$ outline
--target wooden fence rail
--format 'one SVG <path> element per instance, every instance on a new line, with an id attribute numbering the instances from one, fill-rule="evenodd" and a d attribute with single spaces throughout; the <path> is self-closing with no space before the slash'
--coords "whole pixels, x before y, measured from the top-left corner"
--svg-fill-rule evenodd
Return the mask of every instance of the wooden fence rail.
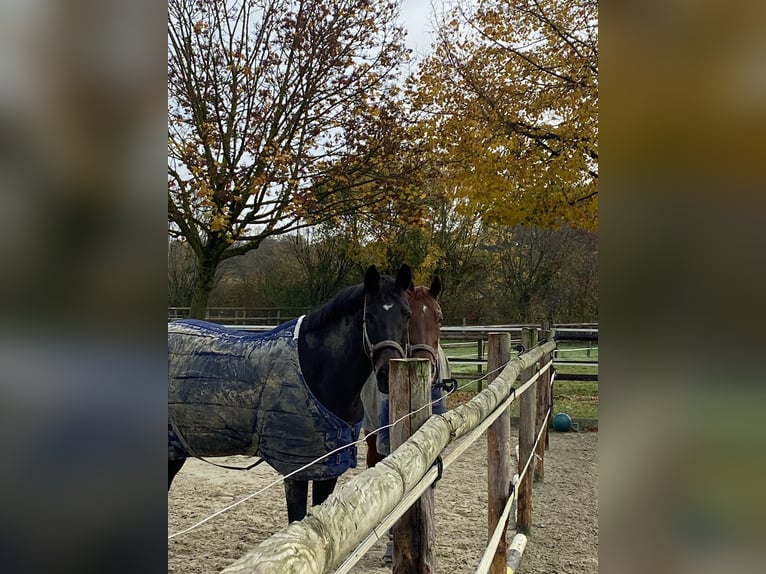
<path id="1" fill-rule="evenodd" d="M 563 334 L 556 331 L 556 338 L 558 342 L 579 342 L 578 349 L 557 349 L 554 358 L 556 367 L 566 367 L 559 371 L 559 381 L 567 381 L 598 382 L 599 378 L 597 371 L 578 373 L 568 372 L 567 367 L 587 367 L 598 368 L 598 359 L 571 359 L 571 351 L 581 352 L 585 351 L 586 357 L 591 357 L 594 350 L 598 350 L 598 328 L 584 327 L 579 329 L 567 328 Z M 452 376 L 460 381 L 473 380 L 479 375 L 491 371 L 485 354 L 485 350 L 488 344 L 488 338 L 480 338 L 469 340 L 448 338 L 441 345 L 452 367 Z M 521 337 L 522 331 L 529 328 L 508 327 L 504 332 L 511 336 L 511 348 L 515 350 L 520 343 L 528 348 Z M 476 387 L 479 392 L 482 388 L 482 381 L 478 381 Z M 442 327 L 442 334 L 446 329 L 457 329 L 451 327 Z M 476 367 L 469 370 L 464 367 Z M 471 353 L 465 354 L 469 348 Z"/>
<path id="2" fill-rule="evenodd" d="M 298 317 L 311 311 L 311 307 L 209 307 L 206 312 L 205 319 L 209 321 L 236 326 L 251 324 L 256 325 L 275 325 Z M 191 307 L 168 307 L 168 320 L 189 318 Z"/>
<path id="3" fill-rule="evenodd" d="M 394 512 L 402 511 L 403 502 L 406 498 L 409 505 L 420 496 L 412 496 L 425 490 L 436 477 L 435 461 L 449 443 L 470 435 L 474 439 L 506 412 L 515 398 L 534 388 L 539 376 L 532 377 L 512 393 L 513 385 L 521 372 L 536 366 L 556 348 L 556 342 L 551 340 L 510 361 L 495 379 L 482 391 L 466 403 L 441 415 L 432 416 L 398 448 L 381 462 L 344 483 L 322 504 L 313 508 L 304 520 L 293 523 L 262 542 L 254 549 L 222 571 L 222 574 L 289 573 L 317 574 L 329 572 L 345 563 L 346 557 L 358 554 L 358 548 L 375 538 L 385 536 L 385 525 L 396 519 Z M 443 461 L 444 468 L 469 446 L 470 442 L 458 445 Z M 523 510 L 519 499 L 519 514 Z"/>

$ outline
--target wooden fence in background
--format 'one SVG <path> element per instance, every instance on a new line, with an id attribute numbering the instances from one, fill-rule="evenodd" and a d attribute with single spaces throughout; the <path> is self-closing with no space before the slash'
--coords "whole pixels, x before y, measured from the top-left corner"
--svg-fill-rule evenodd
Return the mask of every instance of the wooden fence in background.
<path id="1" fill-rule="evenodd" d="M 311 311 L 311 307 L 279 307 L 211 307 L 207 309 L 206 320 L 225 325 L 240 326 L 249 325 L 263 327 L 274 326 L 298 317 Z M 188 318 L 190 313 L 190 307 L 168 307 L 168 320 L 183 319 Z"/>
<path id="2" fill-rule="evenodd" d="M 523 328 L 535 328 L 537 325 L 521 325 L 463 326 L 444 326 L 441 330 L 442 346 L 451 364 L 458 367 L 453 375 L 459 380 L 471 380 L 487 372 L 487 342 L 489 333 L 508 333 L 511 338 L 511 348 L 515 350 L 521 343 L 521 333 Z M 311 311 L 309 307 L 282 308 L 270 307 L 212 307 L 208 309 L 207 320 L 220 324 L 234 326 L 238 329 L 247 330 L 266 330 Z M 559 343 L 580 342 L 588 351 L 587 356 L 591 357 L 591 349 L 598 347 L 598 323 L 563 323 L 552 325 Z M 598 381 L 598 373 L 569 373 L 564 369 L 560 369 L 558 377 L 559 381 Z M 598 366 L 598 360 L 572 360 L 563 355 L 555 359 L 555 366 L 560 367 Z M 168 320 L 187 318 L 189 313 L 189 307 L 168 307 Z M 467 356 L 466 349 L 476 349 Z M 476 390 L 482 390 L 481 381 Z M 467 366 L 471 369 L 460 369 Z"/>
<path id="3" fill-rule="evenodd" d="M 498 326 L 462 326 L 460 327 L 441 327 L 441 344 L 452 367 L 453 376 L 459 380 L 471 380 L 488 371 L 487 356 L 488 332 L 498 332 Z M 557 343 L 576 343 L 585 350 L 586 359 L 571 359 L 563 348 L 555 357 L 554 367 L 565 367 L 558 370 L 558 380 L 563 381 L 579 381 L 598 382 L 598 359 L 596 358 L 598 346 L 598 325 L 560 327 L 554 324 Z M 501 331 L 509 334 L 511 338 L 511 347 L 515 352 L 523 342 L 521 336 L 524 326 L 503 326 Z M 588 367 L 591 372 L 579 373 L 567 372 L 567 367 Z M 481 390 L 482 386 L 480 382 L 477 390 Z"/>

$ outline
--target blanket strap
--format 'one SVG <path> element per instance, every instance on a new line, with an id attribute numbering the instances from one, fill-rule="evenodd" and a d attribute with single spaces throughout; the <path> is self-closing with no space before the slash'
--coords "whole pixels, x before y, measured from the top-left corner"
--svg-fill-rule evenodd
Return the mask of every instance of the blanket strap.
<path id="1" fill-rule="evenodd" d="M 193 458 L 196 458 L 204 462 L 219 468 L 234 470 L 247 471 L 264 462 L 264 459 L 260 458 L 258 460 L 246 467 L 240 467 L 220 464 L 212 462 L 196 454 L 194 450 L 190 446 L 179 429 L 171 413 L 168 413 L 168 419 L 176 436 L 179 440 L 189 456 Z"/>
<path id="2" fill-rule="evenodd" d="M 219 468 L 233 470 L 247 471 L 264 462 L 264 459 L 260 458 L 258 460 L 246 467 L 240 467 L 225 465 L 217 464 L 196 455 L 195 458 Z"/>

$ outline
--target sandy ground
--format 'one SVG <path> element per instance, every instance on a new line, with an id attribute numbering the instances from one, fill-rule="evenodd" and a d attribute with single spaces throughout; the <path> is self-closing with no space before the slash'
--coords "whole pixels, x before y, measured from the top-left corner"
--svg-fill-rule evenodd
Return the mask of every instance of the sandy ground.
<path id="1" fill-rule="evenodd" d="M 518 571 L 522 574 L 594 573 L 598 572 L 598 535 L 597 466 L 598 432 L 558 433 L 551 431 L 550 448 L 545 457 L 545 478 L 533 486 L 533 528 Z M 448 469 L 435 491 L 435 508 L 437 527 L 437 571 L 452 574 L 474 572 L 487 541 L 486 441 L 482 438 Z M 168 572 L 188 574 L 218 572 L 272 533 L 287 525 L 283 486 L 279 483 L 233 509 L 214 518 L 198 528 L 168 541 Z M 278 480 L 279 475 L 265 463 L 247 472 L 223 470 L 197 460 L 189 460 L 177 476 L 168 497 L 168 535 L 174 533 Z M 381 539 L 354 568 L 353 573 L 387 573 L 391 570 L 381 562 L 386 542 Z M 214 461 L 241 465 L 253 459 L 229 457 Z M 339 483 L 361 472 L 362 467 L 350 471 L 340 478 Z M 364 467 L 365 452 L 363 444 L 359 451 L 359 459 Z M 508 536 L 509 542 L 514 532 L 510 530 Z"/>

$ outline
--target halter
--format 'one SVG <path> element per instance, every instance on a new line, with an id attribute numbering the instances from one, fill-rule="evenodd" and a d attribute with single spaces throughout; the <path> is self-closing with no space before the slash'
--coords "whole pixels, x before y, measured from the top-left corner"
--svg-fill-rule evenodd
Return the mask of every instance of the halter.
<path id="1" fill-rule="evenodd" d="M 372 365 L 373 371 L 375 371 L 374 357 L 374 353 L 379 350 L 385 348 L 391 348 L 397 351 L 402 358 L 412 357 L 413 351 L 426 351 L 429 355 L 429 360 L 434 367 L 434 374 L 431 380 L 431 386 L 440 385 L 450 392 L 455 389 L 457 380 L 453 379 L 446 379 L 442 382 L 437 351 L 429 345 L 425 344 L 420 344 L 410 345 L 409 340 L 409 330 L 407 334 L 408 340 L 406 346 L 406 352 L 398 342 L 391 340 L 384 340 L 374 345 L 371 341 L 368 334 L 366 324 L 366 296 L 364 300 L 362 325 L 363 345 L 365 353 L 370 360 Z"/>
<path id="2" fill-rule="evenodd" d="M 426 344 L 421 344 L 409 345 L 408 342 L 407 349 L 408 351 L 407 356 L 412 357 L 413 351 L 425 351 L 430 355 L 429 359 L 434 368 L 434 374 L 431 381 L 431 385 L 437 384 L 440 380 L 440 370 L 437 352 L 434 348 Z"/>
<path id="3" fill-rule="evenodd" d="M 375 352 L 385 348 L 391 348 L 397 351 L 402 358 L 406 358 L 407 354 L 400 344 L 393 340 L 386 340 L 373 344 L 370 339 L 367 331 L 366 320 L 366 296 L 364 300 L 362 327 L 363 342 L 363 346 L 365 353 L 370 360 L 374 370 L 375 370 L 374 359 Z M 406 346 L 409 347 L 409 342 Z"/>

